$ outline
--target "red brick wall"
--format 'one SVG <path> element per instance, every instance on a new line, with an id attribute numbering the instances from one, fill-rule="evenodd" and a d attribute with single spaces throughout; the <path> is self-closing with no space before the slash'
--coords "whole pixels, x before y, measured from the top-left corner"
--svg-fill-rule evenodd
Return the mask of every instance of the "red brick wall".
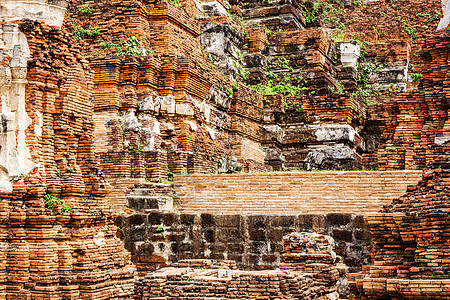
<path id="1" fill-rule="evenodd" d="M 55 27 L 51 27 L 36 21 L 24 20 L 18 22 L 20 30 L 26 37 L 30 51 L 28 62 L 25 101 L 26 113 L 33 117 L 33 123 L 26 132 L 32 159 L 38 167 L 26 176 L 15 181 L 12 193 L 0 192 L 0 299 L 83 299 L 130 298 L 133 292 L 135 269 L 130 254 L 116 235 L 116 228 L 113 224 L 105 197 L 111 188 L 106 185 L 97 164 L 93 150 L 93 123 L 92 118 L 94 106 L 91 95 L 93 86 L 92 73 L 87 60 L 82 57 L 80 49 L 68 33 Z M 43 117 L 42 136 L 37 135 L 34 130 L 39 126 L 38 112 Z M 48 196 L 53 196 L 53 203 L 47 202 Z"/>
<path id="2" fill-rule="evenodd" d="M 313 172 L 238 174 L 230 175 L 198 175 L 176 176 L 175 185 L 179 198 L 179 211 L 187 213 L 241 213 L 278 214 L 313 213 L 319 214 L 326 213 L 366 213 L 379 211 L 383 205 L 388 204 L 395 198 L 400 196 L 406 191 L 407 185 L 416 185 L 421 175 L 421 171 L 389 171 L 385 172 L 377 171 L 370 172 L 360 171 L 352 172 Z"/>

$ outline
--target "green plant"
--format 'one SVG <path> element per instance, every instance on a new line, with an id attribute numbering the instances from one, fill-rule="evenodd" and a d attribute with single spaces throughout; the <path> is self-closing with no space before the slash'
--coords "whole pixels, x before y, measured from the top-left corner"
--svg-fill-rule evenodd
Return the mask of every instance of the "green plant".
<path id="1" fill-rule="evenodd" d="M 80 41 L 82 38 L 87 36 L 90 37 L 95 37 L 99 35 L 100 34 L 100 30 L 95 28 L 92 28 L 90 25 L 88 29 L 81 27 L 74 26 L 74 31 L 72 32 L 73 36 L 76 41 Z"/>
<path id="2" fill-rule="evenodd" d="M 55 207 L 61 204 L 61 199 L 59 197 L 51 195 L 52 194 L 46 194 L 44 198 L 45 200 L 45 204 L 47 208 L 52 209 L 57 208 Z"/>
<path id="3" fill-rule="evenodd" d="M 291 84 L 293 83 L 280 81 L 279 83 L 275 83 L 271 80 L 267 80 L 267 85 L 264 85 L 260 83 L 256 85 L 251 86 L 251 88 L 258 92 L 259 92 L 264 95 L 278 94 L 282 94 L 284 95 L 293 97 L 294 96 L 302 96 L 304 95 L 303 91 L 307 88 L 296 85 Z"/>
<path id="4" fill-rule="evenodd" d="M 412 78 L 413 82 L 415 82 L 421 78 L 423 77 L 423 75 L 418 73 L 412 73 L 411 76 L 411 80 Z"/>
<path id="5" fill-rule="evenodd" d="M 71 207 L 64 203 L 62 205 L 61 211 L 64 213 L 70 213 L 71 211 Z"/>
<path id="6" fill-rule="evenodd" d="M 100 49 L 105 50 L 107 50 L 118 47 L 118 45 L 114 43 L 110 40 L 106 41 L 104 41 L 100 43 Z"/>
<path id="7" fill-rule="evenodd" d="M 345 33 L 341 31 L 337 32 L 335 32 L 332 36 L 333 40 L 336 42 L 342 42 L 344 41 Z"/>
<path id="8" fill-rule="evenodd" d="M 79 13 L 88 14 L 86 13 L 91 13 L 93 12 L 91 6 L 90 8 L 89 4 L 87 4 L 83 6 L 78 8 L 77 10 Z"/>
<path id="9" fill-rule="evenodd" d="M 173 3 L 175 6 L 176 4 L 176 6 L 181 8 L 182 6 L 180 2 L 180 0 L 169 0 L 169 2 Z"/>
<path id="10" fill-rule="evenodd" d="M 439 11 L 436 10 L 434 14 L 428 18 L 427 22 L 430 23 L 432 22 L 440 19 L 440 15 L 441 15 Z"/>
<path id="11" fill-rule="evenodd" d="M 382 69 L 380 66 L 376 66 L 373 62 L 363 62 L 365 63 L 360 63 L 358 66 L 358 73 L 357 82 L 360 87 L 365 87 L 368 83 L 369 74 L 372 73 L 377 73 Z"/>
<path id="12" fill-rule="evenodd" d="M 164 228 L 162 226 L 158 226 L 156 229 L 156 232 L 160 233 L 160 232 L 164 231 Z"/>
<path id="13" fill-rule="evenodd" d="M 71 164 L 68 164 L 68 166 L 66 170 L 68 173 L 75 173 L 75 169 L 73 168 Z"/>
<path id="14" fill-rule="evenodd" d="M 146 55 L 143 53 L 150 54 L 154 54 L 154 51 L 147 47 L 143 48 L 139 47 L 140 43 L 136 36 L 130 36 L 124 44 L 125 49 L 124 51 L 122 44 L 124 43 L 120 43 L 119 45 L 114 43 L 110 41 L 104 42 L 101 45 L 102 49 L 108 49 L 115 48 L 115 54 L 118 56 L 139 56 Z"/>
<path id="15" fill-rule="evenodd" d="M 173 181 L 174 179 L 174 173 L 169 171 L 168 171 L 167 175 L 168 177 L 168 181 Z"/>
<path id="16" fill-rule="evenodd" d="M 138 46 L 139 46 L 139 42 L 136 37 L 137 36 L 130 36 L 127 40 L 125 44 L 126 51 L 126 55 L 133 56 L 140 56 L 141 54 L 141 52 Z"/>
<path id="17" fill-rule="evenodd" d="M 320 2 L 316 1 L 312 4 L 312 7 L 307 7 L 306 5 L 302 4 L 300 6 L 302 14 L 305 20 L 305 23 L 308 24 L 314 23 L 320 15 L 320 9 L 322 4 Z"/>
<path id="18" fill-rule="evenodd" d="M 290 60 L 285 58 L 286 57 L 279 57 L 275 60 L 274 64 L 280 68 L 287 69 L 292 72 L 294 67 L 290 66 Z"/>
<path id="19" fill-rule="evenodd" d="M 338 20 L 335 18 L 327 18 L 323 20 L 325 21 L 323 22 L 325 22 L 331 23 L 332 27 L 333 25 L 334 27 L 338 25 Z"/>
<path id="20" fill-rule="evenodd" d="M 247 80 L 250 74 L 250 72 L 242 69 L 239 69 L 239 74 L 242 78 L 243 80 Z"/>
<path id="21" fill-rule="evenodd" d="M 233 93 L 233 89 L 231 88 L 230 88 L 226 90 L 226 93 L 228 97 L 232 97 Z"/>
<path id="22" fill-rule="evenodd" d="M 341 81 L 338 81 L 337 84 L 336 88 L 336 92 L 339 94 L 343 94 L 344 92 L 344 86 Z"/>
<path id="23" fill-rule="evenodd" d="M 207 54 L 208 58 L 208 60 L 212 63 L 216 62 L 215 61 L 215 60 L 211 53 L 208 52 L 208 56 Z"/>
<path id="24" fill-rule="evenodd" d="M 363 59 L 366 55 L 367 53 L 366 48 L 367 50 L 367 45 L 370 44 L 366 41 L 364 41 L 356 40 L 360 47 L 360 58 Z"/>
<path id="25" fill-rule="evenodd" d="M 416 40 L 417 38 L 417 29 L 415 28 L 411 28 L 406 25 L 404 26 L 405 30 L 412 39 L 412 40 Z"/>

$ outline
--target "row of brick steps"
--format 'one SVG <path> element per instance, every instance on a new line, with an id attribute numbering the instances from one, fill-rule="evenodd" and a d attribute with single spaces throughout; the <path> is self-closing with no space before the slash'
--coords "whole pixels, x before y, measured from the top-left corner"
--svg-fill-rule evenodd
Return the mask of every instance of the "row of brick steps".
<path id="1" fill-rule="evenodd" d="M 176 208 L 181 213 L 249 214 L 306 214 L 343 213 L 356 213 L 363 214 L 379 211 L 383 205 L 388 204 L 394 199 L 405 193 L 408 186 L 418 184 L 422 171 L 403 170 L 401 171 L 354 171 L 310 172 L 284 172 L 241 174 L 213 175 L 203 174 L 176 176 L 174 183 L 178 204 Z"/>

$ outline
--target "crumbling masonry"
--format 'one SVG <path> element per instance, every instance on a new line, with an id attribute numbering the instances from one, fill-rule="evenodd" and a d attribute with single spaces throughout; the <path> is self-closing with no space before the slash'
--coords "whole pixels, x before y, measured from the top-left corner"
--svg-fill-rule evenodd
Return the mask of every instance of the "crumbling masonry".
<path id="1" fill-rule="evenodd" d="M 167 0 L 0 0 L 0 299 L 221 299 L 225 298 L 274 299 L 450 299 L 449 192 L 450 115 L 449 94 L 449 6 L 447 1 L 327 0 L 225 1 Z"/>

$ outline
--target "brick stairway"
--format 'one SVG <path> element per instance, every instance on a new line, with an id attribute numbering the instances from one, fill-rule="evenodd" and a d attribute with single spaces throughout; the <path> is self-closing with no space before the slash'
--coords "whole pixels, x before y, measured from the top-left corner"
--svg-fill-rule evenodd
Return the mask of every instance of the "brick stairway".
<path id="1" fill-rule="evenodd" d="M 417 184 L 423 172 L 407 170 L 403 171 L 364 171 L 302 172 L 293 172 L 214 175 L 198 174 L 194 175 L 176 176 L 174 184 L 178 199 L 177 208 L 179 212 L 186 213 L 245 214 L 285 214 L 364 213 L 378 212 L 382 206 L 406 192 L 407 186 Z"/>

